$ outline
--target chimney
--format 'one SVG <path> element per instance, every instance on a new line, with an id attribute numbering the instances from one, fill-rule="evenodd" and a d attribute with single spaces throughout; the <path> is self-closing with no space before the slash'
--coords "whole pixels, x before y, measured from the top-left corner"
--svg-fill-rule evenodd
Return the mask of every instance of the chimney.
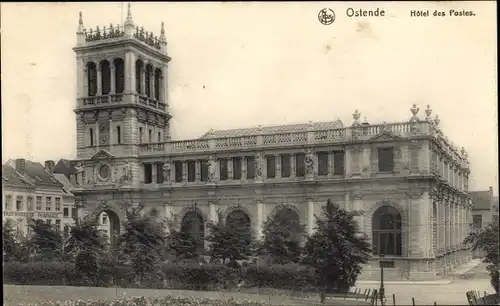
<path id="1" fill-rule="evenodd" d="M 15 162 L 15 168 L 20 174 L 24 175 L 25 171 L 26 160 L 24 159 L 16 159 Z"/>
<path id="2" fill-rule="evenodd" d="M 45 169 L 48 173 L 52 174 L 53 172 L 53 170 L 55 166 L 55 162 L 52 160 L 49 160 L 45 161 Z"/>

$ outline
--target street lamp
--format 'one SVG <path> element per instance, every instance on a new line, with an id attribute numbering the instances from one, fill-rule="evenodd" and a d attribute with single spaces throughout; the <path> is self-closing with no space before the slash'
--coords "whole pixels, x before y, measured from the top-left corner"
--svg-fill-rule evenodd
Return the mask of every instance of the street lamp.
<path id="1" fill-rule="evenodd" d="M 384 283 L 384 261 L 383 263 L 384 254 L 380 254 L 379 265 L 381 270 L 380 279 L 380 285 L 379 294 L 382 306 L 384 305 L 384 298 L 385 294 Z"/>

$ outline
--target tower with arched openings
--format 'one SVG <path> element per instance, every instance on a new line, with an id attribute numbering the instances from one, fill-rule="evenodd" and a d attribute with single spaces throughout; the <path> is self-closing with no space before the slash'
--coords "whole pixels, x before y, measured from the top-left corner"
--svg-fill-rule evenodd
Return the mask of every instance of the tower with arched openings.
<path id="1" fill-rule="evenodd" d="M 111 223 L 123 222 L 123 204 L 139 202 L 137 190 L 140 186 L 140 168 L 139 153 L 141 143 L 161 143 L 170 139 L 169 121 L 167 69 L 170 58 L 167 54 L 167 42 L 163 22 L 159 26 L 160 33 L 159 37 L 134 24 L 129 3 L 127 17 L 123 24 L 105 26 L 92 29 L 85 29 L 81 11 L 77 33 L 77 43 L 73 50 L 76 54 L 77 72 L 77 101 L 75 110 L 77 123 L 77 147 L 78 171 L 76 180 L 79 188 L 75 191 L 81 215 L 88 215 L 95 211 L 107 212 Z M 90 185 L 96 189 L 105 190 L 111 198 L 90 197 L 85 195 Z M 116 228 L 117 224 L 112 224 L 111 228 Z"/>

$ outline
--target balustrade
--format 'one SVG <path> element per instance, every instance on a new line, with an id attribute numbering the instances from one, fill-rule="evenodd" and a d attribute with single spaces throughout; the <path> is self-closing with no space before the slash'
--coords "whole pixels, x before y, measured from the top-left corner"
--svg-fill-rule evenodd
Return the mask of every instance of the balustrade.
<path id="1" fill-rule="evenodd" d="M 141 152 L 153 154 L 172 153 L 184 153 L 195 152 L 202 153 L 206 151 L 219 150 L 238 150 L 238 149 L 283 147 L 298 145 L 309 145 L 351 141 L 352 129 L 363 129 L 362 135 L 356 139 L 360 141 L 367 140 L 385 131 L 388 131 L 402 137 L 409 137 L 416 134 L 411 132 L 410 123 L 394 123 L 392 124 L 387 124 L 364 126 L 342 128 L 338 129 L 306 131 L 283 133 L 217 138 L 195 139 L 189 140 L 166 142 L 162 148 L 157 144 L 151 143 L 141 144 Z M 146 103 L 148 98 L 138 96 L 139 103 Z M 424 125 L 429 124 L 426 122 L 422 122 L 418 124 Z M 429 131 L 430 130 L 421 128 L 420 131 Z M 421 132 L 418 135 L 424 134 Z"/>

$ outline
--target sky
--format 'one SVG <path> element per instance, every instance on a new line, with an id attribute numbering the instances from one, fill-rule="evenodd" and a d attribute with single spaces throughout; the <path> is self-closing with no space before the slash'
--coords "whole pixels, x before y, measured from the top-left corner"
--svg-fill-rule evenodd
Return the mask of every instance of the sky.
<path id="1" fill-rule="evenodd" d="M 169 65 L 169 91 L 172 135 L 174 139 L 186 139 L 199 137 L 211 128 L 218 129 L 324 121 L 340 119 L 347 126 L 353 123 L 352 113 L 357 109 L 371 123 L 406 121 L 410 119 L 412 105 L 417 104 L 422 119 L 427 104 L 440 118 L 442 131 L 458 146 L 468 150 L 471 167 L 470 190 L 484 190 L 492 185 L 498 195 L 497 57 L 496 2 L 345 2 L 341 3 L 327 2 L 259 2 L 207 2 L 131 3 L 134 23 L 159 36 L 162 20 L 165 24 L 169 55 L 172 59 Z M 72 49 L 75 45 L 79 11 L 83 13 L 84 24 L 87 29 L 118 24 L 125 20 L 128 5 L 119 3 L 1 3 L 2 117 L 2 161 L 21 157 L 39 161 L 76 157 L 76 119 L 73 110 L 76 104 L 76 58 Z M 385 17 L 346 17 L 347 7 L 355 9 L 384 9 Z M 323 25 L 318 20 L 318 12 L 324 8 L 331 8 L 337 14 L 333 25 Z M 448 15 L 450 9 L 474 11 L 475 16 L 456 16 L 432 17 L 433 10 L 444 11 Z M 431 17 L 410 17 L 410 10 L 429 10 Z"/>

